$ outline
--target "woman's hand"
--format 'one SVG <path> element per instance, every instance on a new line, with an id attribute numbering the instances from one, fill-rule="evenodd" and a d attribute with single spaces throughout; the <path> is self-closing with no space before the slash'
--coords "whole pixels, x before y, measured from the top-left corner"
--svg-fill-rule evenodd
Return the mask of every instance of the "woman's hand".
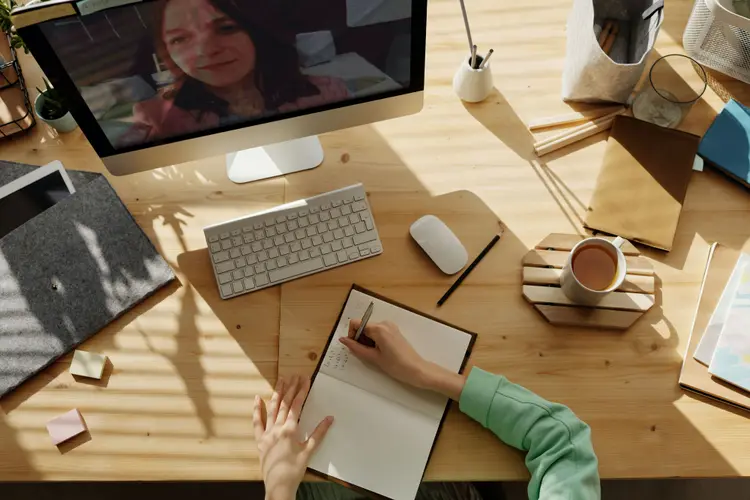
<path id="1" fill-rule="evenodd" d="M 262 472 L 266 490 L 266 500 L 293 500 L 304 475 L 310 458 L 326 434 L 333 421 L 333 417 L 329 416 L 319 424 L 307 441 L 300 441 L 298 434 L 298 422 L 302 407 L 310 387 L 309 379 L 296 376 L 286 383 L 283 379 L 279 379 L 274 393 L 267 407 L 260 397 L 256 396 L 253 417 L 255 438 L 260 454 Z"/>
<path id="2" fill-rule="evenodd" d="M 454 400 L 458 400 L 465 384 L 465 379 L 462 375 L 454 373 L 434 363 L 426 361 L 418 354 L 404 337 L 397 326 L 391 322 L 371 323 L 366 326 L 363 333 L 375 342 L 375 347 L 366 347 L 353 339 L 362 321 L 357 318 L 350 321 L 348 337 L 342 337 L 338 340 L 347 347 L 356 356 L 363 361 L 373 364 L 395 379 L 415 387 L 439 392 Z"/>

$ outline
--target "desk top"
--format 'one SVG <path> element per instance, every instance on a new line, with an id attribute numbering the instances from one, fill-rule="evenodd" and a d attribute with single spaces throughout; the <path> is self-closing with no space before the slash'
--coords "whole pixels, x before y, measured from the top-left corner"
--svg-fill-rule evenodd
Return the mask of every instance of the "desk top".
<path id="1" fill-rule="evenodd" d="M 261 478 L 250 419 L 254 394 L 269 395 L 278 373 L 310 373 L 351 284 L 356 283 L 480 334 L 471 363 L 504 375 L 547 398 L 567 404 L 591 426 L 602 477 L 750 476 L 748 415 L 700 401 L 680 391 L 676 381 L 692 322 L 709 243 L 715 240 L 736 248 L 747 245 L 750 197 L 744 189 L 711 172 L 693 175 L 672 253 L 644 250 L 653 259 L 658 279 L 657 305 L 625 333 L 550 327 L 521 297 L 521 256 L 550 232 L 582 233 L 581 221 L 594 187 L 605 144 L 605 134 L 537 160 L 524 121 L 570 110 L 559 98 L 569 3 L 475 1 L 470 7 L 474 37 L 481 49 L 496 48 L 492 63 L 496 90 L 482 105 L 463 105 L 453 94 L 450 82 L 466 46 L 460 9 L 453 0 L 430 1 L 425 109 L 418 115 L 323 135 L 326 162 L 316 170 L 238 187 L 227 181 L 222 157 L 110 180 L 135 217 L 178 274 L 182 284 L 163 291 L 86 343 L 84 349 L 106 353 L 112 361 L 112 373 L 100 384 L 77 383 L 68 375 L 69 355 L 0 403 L 0 480 L 244 480 Z M 365 183 L 385 247 L 383 256 L 229 301 L 220 301 L 208 260 L 201 227 L 356 182 Z M 521 479 L 528 476 L 520 453 L 506 447 L 454 409 L 450 413 L 427 471 L 427 479 Z M 473 256 L 491 239 L 501 218 L 507 229 L 500 243 L 442 309 L 434 305 L 453 279 L 440 274 L 408 239 L 408 225 L 427 212 L 445 219 Z M 79 131 L 59 137 L 41 122 L 30 135 L 0 142 L 2 159 L 40 164 L 59 158 L 67 167 L 102 171 L 101 163 Z M 74 407 L 81 410 L 91 434 L 59 451 L 49 443 L 45 422 Z M 655 55 L 677 52 L 692 1 L 670 0 Z M 703 133 L 723 102 L 711 91 L 693 109 L 682 129 Z M 31 87 L 39 80 L 39 70 L 28 56 L 21 63 Z M 727 89 L 748 103 L 750 87 L 727 80 Z"/>

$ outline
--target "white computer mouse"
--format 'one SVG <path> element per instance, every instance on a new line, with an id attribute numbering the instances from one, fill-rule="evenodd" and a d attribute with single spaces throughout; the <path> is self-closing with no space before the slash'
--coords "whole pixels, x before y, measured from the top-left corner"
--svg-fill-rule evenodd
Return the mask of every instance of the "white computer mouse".
<path id="1" fill-rule="evenodd" d="M 433 215 L 427 215 L 414 222 L 410 229 L 411 236 L 438 267 L 443 272 L 447 274 L 455 274 L 465 266 L 468 260 L 468 253 L 460 241 L 445 223 Z"/>

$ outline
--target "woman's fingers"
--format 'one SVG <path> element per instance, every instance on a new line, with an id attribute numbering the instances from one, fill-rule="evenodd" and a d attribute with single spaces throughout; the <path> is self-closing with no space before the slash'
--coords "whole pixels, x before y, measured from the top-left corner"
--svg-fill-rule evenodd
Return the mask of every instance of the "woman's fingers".
<path id="1" fill-rule="evenodd" d="M 304 403 L 310 388 L 310 379 L 306 377 L 301 380 L 300 387 L 289 411 L 289 416 L 288 420 L 295 423 L 299 420 L 302 409 Z"/>
<path id="2" fill-rule="evenodd" d="M 359 328 L 361 324 L 361 319 L 351 319 L 349 325 L 348 337 L 352 339 L 355 337 L 356 333 Z"/>
<path id="3" fill-rule="evenodd" d="M 263 401 L 260 397 L 256 395 L 255 400 L 253 415 L 253 423 L 255 439 L 257 444 L 259 442 L 264 432 L 265 427 L 265 423 L 263 420 L 263 410 L 265 405 Z"/>
<path id="4" fill-rule="evenodd" d="M 284 382 L 283 378 L 279 378 L 274 392 L 270 401 L 267 407 L 266 426 L 267 431 L 276 421 L 280 400 L 282 399 L 284 391 Z"/>
<path id="5" fill-rule="evenodd" d="M 376 364 L 378 352 L 376 348 L 371 348 L 360 344 L 352 339 L 340 336 L 339 341 L 349 349 L 355 356 L 364 361 L 367 361 Z"/>
<path id="6" fill-rule="evenodd" d="M 281 401 L 277 412 L 276 423 L 279 424 L 283 424 L 286 420 L 289 414 L 289 411 L 293 401 L 297 393 L 297 389 L 299 384 L 299 378 L 296 374 L 285 388 L 285 393 Z"/>
<path id="7" fill-rule="evenodd" d="M 333 416 L 328 416 L 320 422 L 306 442 L 305 447 L 308 456 L 312 455 L 319 446 L 332 424 L 334 420 Z"/>

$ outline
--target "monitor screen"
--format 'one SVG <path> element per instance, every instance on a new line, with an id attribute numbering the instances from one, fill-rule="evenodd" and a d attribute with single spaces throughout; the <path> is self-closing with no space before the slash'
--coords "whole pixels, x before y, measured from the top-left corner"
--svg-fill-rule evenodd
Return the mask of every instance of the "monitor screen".
<path id="1" fill-rule="evenodd" d="M 411 0 L 278 0 L 272 1 L 232 0 L 154 0 L 101 11 L 90 15 L 41 22 L 40 29 L 115 153 L 130 151 L 214 132 L 225 131 L 278 119 L 408 90 L 412 81 Z"/>

